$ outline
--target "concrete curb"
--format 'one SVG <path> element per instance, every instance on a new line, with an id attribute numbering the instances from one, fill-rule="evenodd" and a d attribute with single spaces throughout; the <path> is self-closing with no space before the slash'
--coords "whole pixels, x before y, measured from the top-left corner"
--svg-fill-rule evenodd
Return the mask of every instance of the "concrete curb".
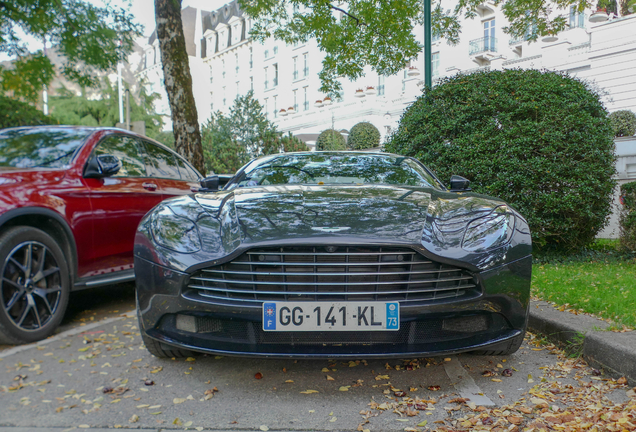
<path id="1" fill-rule="evenodd" d="M 605 321 L 583 315 L 575 315 L 568 312 L 561 312 L 548 303 L 539 301 L 532 301 L 530 308 L 529 330 L 540 333 L 552 340 L 563 344 L 570 345 L 573 349 L 580 350 L 582 356 L 588 363 L 594 367 L 603 369 L 611 375 L 626 377 L 631 385 L 636 384 L 636 331 L 623 333 L 618 333 L 607 330 L 609 326 Z"/>

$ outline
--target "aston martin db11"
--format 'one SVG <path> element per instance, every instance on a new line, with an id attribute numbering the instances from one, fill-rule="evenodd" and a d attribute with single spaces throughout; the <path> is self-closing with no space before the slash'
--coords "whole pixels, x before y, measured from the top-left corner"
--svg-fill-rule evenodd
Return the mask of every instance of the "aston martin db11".
<path id="1" fill-rule="evenodd" d="M 453 175 L 449 189 L 416 159 L 385 153 L 337 152 L 280 153 L 248 162 L 220 191 L 216 176 L 202 180 L 202 192 L 165 201 L 148 213 L 138 227 L 134 250 L 140 330 L 147 349 L 158 357 L 180 357 L 195 352 L 248 356 L 314 358 L 424 357 L 469 351 L 503 355 L 514 353 L 522 342 L 527 324 L 531 269 L 531 237 L 526 219 L 502 200 L 470 192 L 468 179 Z"/>

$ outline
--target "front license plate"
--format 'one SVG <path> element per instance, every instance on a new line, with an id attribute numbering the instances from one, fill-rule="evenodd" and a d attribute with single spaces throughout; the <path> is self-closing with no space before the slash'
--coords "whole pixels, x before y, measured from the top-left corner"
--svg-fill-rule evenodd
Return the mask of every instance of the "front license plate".
<path id="1" fill-rule="evenodd" d="M 399 302 L 264 302 L 263 307 L 263 331 L 360 331 L 399 330 Z"/>

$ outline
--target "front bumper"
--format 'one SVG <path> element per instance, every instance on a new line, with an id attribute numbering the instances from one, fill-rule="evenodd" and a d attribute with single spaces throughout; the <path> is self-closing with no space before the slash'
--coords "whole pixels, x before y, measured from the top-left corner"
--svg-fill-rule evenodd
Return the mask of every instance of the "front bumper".
<path id="1" fill-rule="evenodd" d="M 139 257 L 135 257 L 135 266 L 140 330 L 150 337 L 170 346 L 208 353 L 242 356 L 310 358 L 374 358 L 433 356 L 477 350 L 498 350 L 508 344 L 510 340 L 523 333 L 526 329 L 530 293 L 531 255 L 490 270 L 474 274 L 483 292 L 477 298 L 402 305 L 400 331 L 389 332 L 263 332 L 262 327 L 262 313 L 260 304 L 239 305 L 208 301 L 202 302 L 183 297 L 182 292 L 190 275 L 163 267 Z"/>

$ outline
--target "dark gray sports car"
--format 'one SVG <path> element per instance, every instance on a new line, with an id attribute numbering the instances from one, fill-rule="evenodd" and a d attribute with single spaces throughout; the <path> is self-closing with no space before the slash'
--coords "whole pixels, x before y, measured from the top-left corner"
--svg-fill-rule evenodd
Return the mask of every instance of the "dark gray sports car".
<path id="1" fill-rule="evenodd" d="M 467 180 L 453 175 L 449 190 L 424 166 L 415 159 L 385 153 L 315 152 L 279 154 L 254 160 L 238 171 L 222 190 L 216 191 L 219 179 L 213 176 L 201 182 L 210 191 L 168 200 L 153 209 L 140 223 L 135 242 L 135 266 L 140 331 L 149 352 L 160 357 L 180 357 L 195 351 L 230 355 L 303 358 L 431 356 L 468 351 L 505 355 L 517 351 L 523 339 L 527 323 L 531 272 L 531 239 L 528 225 L 522 216 L 500 199 L 470 193 Z"/>

